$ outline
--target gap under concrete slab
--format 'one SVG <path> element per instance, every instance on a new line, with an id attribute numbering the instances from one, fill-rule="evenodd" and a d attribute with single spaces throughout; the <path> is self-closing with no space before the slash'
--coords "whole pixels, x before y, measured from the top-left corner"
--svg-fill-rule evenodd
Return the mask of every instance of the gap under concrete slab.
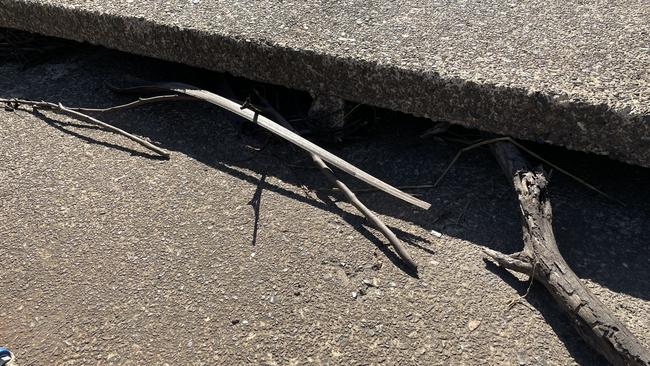
<path id="1" fill-rule="evenodd" d="M 650 167 L 650 50 L 649 45 L 650 3 L 644 0 L 624 0 L 614 3 L 592 0 L 576 4 L 557 1 L 439 1 L 417 0 L 397 1 L 242 1 L 208 0 L 198 1 L 0 0 L 0 25 L 95 44 L 303 90 L 334 95 L 350 100 L 516 137 L 606 155 L 625 162 Z"/>

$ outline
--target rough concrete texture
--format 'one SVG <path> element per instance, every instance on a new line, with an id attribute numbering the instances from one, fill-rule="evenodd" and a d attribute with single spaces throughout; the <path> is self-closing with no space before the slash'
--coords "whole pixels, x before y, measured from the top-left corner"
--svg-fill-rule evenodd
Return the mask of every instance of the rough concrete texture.
<path id="1" fill-rule="evenodd" d="M 650 3 L 646 0 L 590 0 L 577 2 L 530 0 L 447 1 L 443 0 L 374 1 L 360 0 L 332 1 L 218 0 L 120 1 L 88 0 L 0 0 L 0 25 L 92 43 L 309 91 L 323 92 L 352 100 L 517 137 L 607 155 L 615 159 L 650 167 Z"/>
<path id="2" fill-rule="evenodd" d="M 429 212 L 415 209 L 379 192 L 361 196 L 406 243 L 420 264 L 419 279 L 408 275 L 383 251 L 385 242 L 350 205 L 299 188 L 302 183 L 313 189 L 328 187 L 315 169 L 299 168 L 308 162 L 279 141 L 257 152 L 267 138 L 256 134 L 242 134 L 238 122 L 209 104 L 172 103 L 149 106 L 103 117 L 108 121 L 174 152 L 170 161 L 157 160 L 130 140 L 53 113 L 0 112 L 0 344 L 14 350 L 20 365 L 290 365 L 294 364 L 395 365 L 599 365 L 604 363 L 577 335 L 543 289 L 534 284 L 524 303 L 510 307 L 508 303 L 526 291 L 528 283 L 484 262 L 481 245 L 509 253 L 521 248 L 520 220 L 516 201 L 496 163 L 487 150 L 465 154 L 438 188 L 416 191 L 434 206 Z M 556 172 L 551 185 L 555 229 L 562 252 L 584 282 L 646 345 L 650 347 L 650 290 L 648 244 L 650 225 L 650 171 L 592 156 L 551 150 L 541 153 L 626 203 L 627 208 L 606 200 Z M 24 71 L 16 64 L 0 64 L 0 97 L 21 97 L 59 101 L 71 105 L 105 106 L 130 100 L 115 97 L 102 86 L 104 81 L 117 82 L 128 76 L 148 79 L 184 75 L 176 68 L 122 54 L 93 52 L 61 56 Z M 393 185 L 427 184 L 437 177 L 461 146 L 413 138 L 399 121 L 385 121 L 386 130 L 372 139 L 332 150 Z M 195 77 L 207 82 L 219 76 L 194 71 Z M 253 204 L 259 204 L 257 232 Z M 353 188 L 361 185 L 345 176 Z"/>

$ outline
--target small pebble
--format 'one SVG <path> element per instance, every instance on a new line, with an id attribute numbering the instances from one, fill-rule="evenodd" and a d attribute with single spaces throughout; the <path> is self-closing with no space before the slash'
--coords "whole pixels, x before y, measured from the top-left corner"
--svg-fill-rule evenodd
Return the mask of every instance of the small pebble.
<path id="1" fill-rule="evenodd" d="M 522 352 L 518 352 L 516 353 L 517 361 L 518 365 L 524 366 L 525 365 L 528 363 L 528 358 L 526 354 Z"/>
<path id="2" fill-rule="evenodd" d="M 467 325 L 468 328 L 470 332 L 475 330 L 480 326 L 481 322 L 480 320 L 470 320 Z"/>
<path id="3" fill-rule="evenodd" d="M 372 287 L 379 287 L 379 281 L 377 278 L 373 278 L 372 280 L 365 279 L 361 282 L 367 286 Z"/>

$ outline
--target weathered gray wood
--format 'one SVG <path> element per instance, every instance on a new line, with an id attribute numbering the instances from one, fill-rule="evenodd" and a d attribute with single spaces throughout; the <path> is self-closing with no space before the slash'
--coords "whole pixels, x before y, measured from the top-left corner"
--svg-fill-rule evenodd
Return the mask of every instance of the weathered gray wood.
<path id="1" fill-rule="evenodd" d="M 490 250 L 485 251 L 487 255 L 503 267 L 531 275 L 546 287 L 560 307 L 571 319 L 574 326 L 586 342 L 614 365 L 650 365 L 650 354 L 626 327 L 612 315 L 610 311 L 587 289 L 565 261 L 559 251 L 552 227 L 552 208 L 547 192 L 547 181 L 543 171 L 532 171 L 527 161 L 515 146 L 507 142 L 499 142 L 492 145 L 492 150 L 502 169 L 512 184 L 518 197 L 522 217 L 524 248 L 521 252 L 509 255 Z"/>
<path id="2" fill-rule="evenodd" d="M 273 121 L 250 109 L 245 108 L 240 104 L 216 94 L 198 88 L 191 85 L 180 83 L 162 83 L 153 85 L 133 88 L 121 89 L 121 91 L 136 90 L 152 90 L 156 89 L 170 91 L 194 97 L 216 105 L 244 118 L 303 149 L 310 153 L 318 156 L 323 160 L 347 173 L 395 197 L 410 203 L 424 209 L 429 209 L 431 205 L 404 192 L 376 178 L 335 155 L 320 147 Z"/>
<path id="3" fill-rule="evenodd" d="M 4 103 L 8 105 L 28 105 L 35 109 L 51 110 L 70 115 L 93 124 L 97 125 L 117 134 L 124 136 L 133 141 L 155 152 L 168 160 L 171 154 L 170 153 L 143 139 L 129 133 L 121 129 L 99 120 L 98 119 L 81 112 L 82 111 L 92 111 L 99 112 L 114 109 L 124 108 L 124 106 L 120 106 L 103 110 L 99 109 L 69 108 L 60 103 L 56 103 L 41 101 L 34 101 L 18 99 L 8 99 L 0 98 L 0 103 Z M 138 101 L 131 104 L 143 104 L 148 103 L 145 101 Z"/>
<path id="4" fill-rule="evenodd" d="M 386 237 L 403 261 L 414 269 L 417 269 L 417 265 L 406 248 L 393 232 L 369 209 L 364 205 L 346 184 L 339 180 L 327 164 L 317 155 L 309 153 L 312 160 L 322 173 L 331 183 L 335 185 L 353 206 L 358 210 Z M 286 128 L 295 133 L 295 130 L 291 124 L 265 100 L 261 98 L 263 102 L 262 107 L 266 109 L 272 116 L 279 123 Z"/>

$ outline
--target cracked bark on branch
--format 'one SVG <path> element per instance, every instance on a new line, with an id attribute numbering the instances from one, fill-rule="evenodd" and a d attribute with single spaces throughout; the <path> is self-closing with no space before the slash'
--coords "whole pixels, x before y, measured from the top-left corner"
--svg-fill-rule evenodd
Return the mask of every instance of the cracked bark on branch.
<path id="1" fill-rule="evenodd" d="M 574 326 L 586 342 L 605 357 L 613 365 L 650 365 L 650 354 L 626 327 L 612 315 L 610 311 L 588 290 L 562 257 L 557 246 L 552 227 L 552 211 L 546 187 L 548 183 L 543 171 L 532 171 L 527 161 L 515 146 L 507 142 L 500 142 L 492 145 L 492 150 L 502 169 L 512 184 L 518 197 L 522 218 L 524 249 L 520 252 L 510 255 L 487 249 L 483 250 L 489 257 L 503 267 L 533 276 L 538 281 L 544 285 L 564 312 L 569 316 Z"/>

